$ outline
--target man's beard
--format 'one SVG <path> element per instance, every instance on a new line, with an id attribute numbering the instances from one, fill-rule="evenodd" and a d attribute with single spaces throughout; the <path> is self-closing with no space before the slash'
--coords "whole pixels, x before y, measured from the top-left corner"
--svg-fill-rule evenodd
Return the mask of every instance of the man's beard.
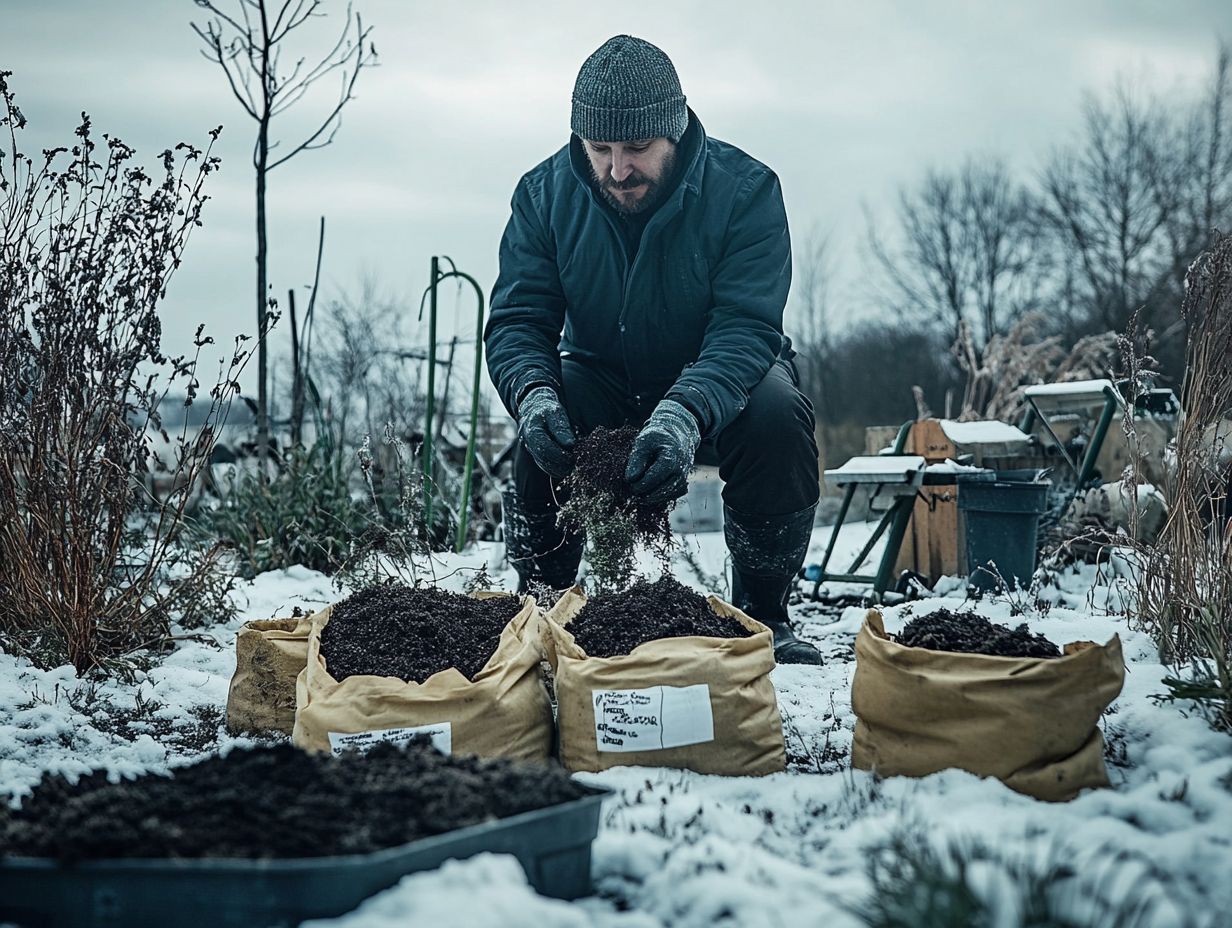
<path id="1" fill-rule="evenodd" d="M 674 147 L 665 156 L 662 166 L 662 171 L 658 179 L 652 179 L 645 174 L 634 173 L 621 182 L 614 181 L 610 176 L 605 180 L 601 180 L 592 168 L 592 177 L 604 198 L 618 213 L 628 216 L 651 213 L 665 200 L 670 191 L 668 185 L 673 178 L 676 159 L 676 151 Z M 635 203 L 629 203 L 619 198 L 611 191 L 633 189 L 643 184 L 646 184 L 646 191 Z"/>

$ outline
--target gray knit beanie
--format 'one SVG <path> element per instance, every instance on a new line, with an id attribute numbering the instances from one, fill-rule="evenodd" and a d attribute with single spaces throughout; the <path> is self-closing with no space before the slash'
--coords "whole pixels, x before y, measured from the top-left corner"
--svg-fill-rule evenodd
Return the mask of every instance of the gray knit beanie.
<path id="1" fill-rule="evenodd" d="M 581 138 L 593 141 L 620 142 L 666 137 L 677 143 L 687 128 L 688 114 L 679 79 L 672 63 L 664 52 L 645 40 L 620 34 L 608 40 L 583 63 L 578 75 L 572 97 L 571 129 Z"/>

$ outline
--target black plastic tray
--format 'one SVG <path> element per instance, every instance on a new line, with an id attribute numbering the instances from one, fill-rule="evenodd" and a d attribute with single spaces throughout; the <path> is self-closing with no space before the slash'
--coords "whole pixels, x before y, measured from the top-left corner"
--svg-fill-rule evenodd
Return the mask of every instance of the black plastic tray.
<path id="1" fill-rule="evenodd" d="M 538 893 L 566 900 L 589 894 L 591 845 L 597 832 L 601 802 L 608 792 L 595 789 L 594 794 L 577 800 L 362 855 L 288 859 L 111 859 L 63 865 L 49 859 L 0 858 L 0 922 L 13 922 L 25 928 L 239 928 L 289 928 L 307 919 L 340 916 L 409 873 L 433 869 L 449 859 L 463 859 L 485 851 L 516 855 Z"/>

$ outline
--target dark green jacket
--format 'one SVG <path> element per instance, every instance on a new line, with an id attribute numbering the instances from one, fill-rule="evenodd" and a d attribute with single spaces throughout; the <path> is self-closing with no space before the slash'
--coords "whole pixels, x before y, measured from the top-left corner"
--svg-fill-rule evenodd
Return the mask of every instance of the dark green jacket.
<path id="1" fill-rule="evenodd" d="M 605 369 L 627 384 L 630 397 L 673 397 L 697 416 L 703 436 L 715 436 L 745 408 L 749 392 L 791 346 L 782 333 L 782 317 L 790 283 L 791 261 L 789 234 L 778 178 L 768 167 L 727 143 L 707 137 L 693 113 L 678 156 L 680 183 L 647 222 L 636 254 L 629 254 L 620 219 L 594 187 L 586 157 L 577 138 L 522 177 L 512 199 L 512 214 L 500 245 L 500 268 L 485 334 L 489 372 L 507 409 L 515 415 L 518 401 L 533 385 L 546 384 L 561 390 L 560 356 L 564 354 Z"/>

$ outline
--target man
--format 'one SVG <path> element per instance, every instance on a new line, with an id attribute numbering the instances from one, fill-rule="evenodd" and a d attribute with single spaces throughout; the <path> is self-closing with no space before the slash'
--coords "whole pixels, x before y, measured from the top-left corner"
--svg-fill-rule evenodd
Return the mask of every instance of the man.
<path id="1" fill-rule="evenodd" d="M 718 464 L 724 488 L 725 535 L 733 564 L 733 604 L 772 628 L 778 662 L 820 664 L 819 651 L 795 637 L 788 621 L 786 599 L 807 550 L 819 488 L 813 410 L 800 391 L 781 321 L 790 281 L 790 241 L 779 183 L 773 171 L 729 144 L 710 138 L 687 105 L 674 66 L 660 48 L 626 34 L 609 39 L 580 68 L 572 98 L 571 139 L 565 147 L 521 178 L 513 197 L 485 338 L 490 375 L 520 432 L 514 463 L 515 498 L 505 517 L 510 557 L 523 580 L 562 589 L 575 581 L 584 539 L 557 529 L 559 481 L 571 471 L 574 439 L 598 426 L 640 425 L 625 475 L 635 496 L 648 504 L 672 500 L 684 493 L 694 460 Z"/>

